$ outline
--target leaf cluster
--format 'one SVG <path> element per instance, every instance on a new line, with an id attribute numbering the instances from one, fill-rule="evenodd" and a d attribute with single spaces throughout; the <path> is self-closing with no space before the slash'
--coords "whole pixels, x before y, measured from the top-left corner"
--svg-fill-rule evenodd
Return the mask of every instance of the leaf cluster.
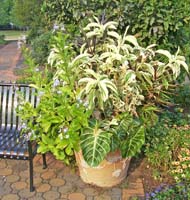
<path id="1" fill-rule="evenodd" d="M 154 44 L 144 47 L 140 46 L 135 36 L 128 34 L 128 26 L 123 34 L 119 34 L 117 30 L 118 23 L 113 21 L 105 22 L 101 22 L 96 16 L 83 30 L 82 44 L 78 54 L 74 51 L 68 35 L 62 32 L 56 32 L 52 44 L 52 48 L 48 58 L 48 63 L 53 73 L 49 74 L 48 67 L 42 72 L 37 67 L 34 74 L 31 78 L 34 84 L 30 85 L 38 90 L 37 95 L 41 97 L 37 108 L 32 108 L 32 112 L 27 115 L 27 106 L 21 109 L 23 118 L 29 125 L 39 140 L 40 147 L 39 151 L 44 152 L 49 151 L 53 152 L 55 156 L 69 163 L 68 156 L 72 156 L 74 150 L 82 149 L 84 158 L 90 166 L 96 166 L 106 157 L 107 153 L 117 150 L 118 148 L 124 158 L 133 156 L 139 151 L 145 140 L 145 130 L 154 120 L 160 107 L 168 103 L 168 96 L 167 92 L 171 90 L 176 79 L 179 75 L 182 66 L 188 72 L 188 68 L 184 57 L 179 55 L 179 50 L 173 55 L 169 51 L 161 49 L 156 50 Z M 36 123 L 32 126 L 31 116 L 34 116 Z M 28 63 L 32 65 L 35 63 L 29 58 Z"/>

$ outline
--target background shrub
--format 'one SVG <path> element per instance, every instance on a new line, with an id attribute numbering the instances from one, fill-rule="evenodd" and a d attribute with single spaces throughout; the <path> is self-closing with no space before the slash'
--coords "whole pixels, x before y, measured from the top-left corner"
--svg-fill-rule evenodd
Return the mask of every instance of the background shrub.
<path id="1" fill-rule="evenodd" d="M 146 141 L 145 153 L 151 165 L 161 172 L 168 173 L 176 177 L 176 180 L 180 181 L 184 178 L 186 178 L 190 181 L 190 175 L 189 169 L 182 166 L 185 164 L 189 165 L 190 161 L 183 162 L 185 161 L 179 159 L 187 157 L 187 155 L 183 153 L 184 147 L 188 153 L 189 152 L 190 146 L 190 139 L 189 141 L 190 133 L 190 120 L 188 116 L 186 116 L 180 111 L 184 110 L 180 108 L 172 112 L 166 111 L 161 115 L 159 121 L 155 126 L 150 128 L 147 132 Z M 182 170 L 175 171 L 182 168 L 183 172 Z"/>
<path id="2" fill-rule="evenodd" d="M 3 39 L 5 39 L 5 35 L 0 35 L 0 46 L 2 44 L 6 44 L 6 41 Z"/>
<path id="3" fill-rule="evenodd" d="M 179 105 L 186 109 L 186 111 L 189 111 L 190 99 L 190 84 L 188 83 L 183 84 L 179 85 L 178 89 L 177 87 L 176 90 L 175 95 L 173 97 L 173 101 L 174 103 Z"/>
<path id="4" fill-rule="evenodd" d="M 83 24 L 87 22 L 88 18 L 94 15 L 98 16 L 102 21 L 111 20 L 118 21 L 121 33 L 125 30 L 125 27 L 129 25 L 129 33 L 136 34 L 142 44 L 146 45 L 154 43 L 158 44 L 162 48 L 167 48 L 174 53 L 179 46 L 189 61 L 190 53 L 190 15 L 189 17 L 190 9 L 190 1 L 188 0 L 181 1 L 175 0 L 166 0 L 162 1 L 152 0 L 120 0 L 116 1 L 108 0 L 89 1 L 85 0 L 46 0 L 42 8 L 50 27 L 56 22 L 59 23 L 64 23 L 66 26 L 70 24 L 75 25 L 74 31 L 78 32 Z"/>
<path id="5" fill-rule="evenodd" d="M 46 32 L 42 34 L 37 37 L 31 41 L 31 47 L 32 51 L 31 52 L 31 56 L 35 59 L 36 63 L 41 64 L 46 63 L 47 59 L 47 55 L 48 56 L 50 51 L 50 47 L 52 32 Z"/>

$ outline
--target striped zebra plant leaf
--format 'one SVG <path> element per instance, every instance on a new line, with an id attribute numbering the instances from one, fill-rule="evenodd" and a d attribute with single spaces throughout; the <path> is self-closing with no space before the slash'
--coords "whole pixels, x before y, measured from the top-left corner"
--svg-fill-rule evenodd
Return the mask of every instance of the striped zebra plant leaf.
<path id="1" fill-rule="evenodd" d="M 144 143 L 145 141 L 144 127 L 142 126 L 139 127 L 129 131 L 130 133 L 129 137 L 124 141 L 123 141 L 121 146 L 122 154 L 123 157 L 131 157 L 135 155 L 136 153 L 140 151 L 140 149 Z"/>
<path id="2" fill-rule="evenodd" d="M 111 133 L 104 131 L 101 129 L 96 125 L 94 128 L 87 128 L 82 134 L 80 140 L 81 138 L 81 142 L 80 145 L 82 150 L 83 156 L 88 165 L 94 167 L 98 166 L 101 162 L 105 158 L 107 154 L 110 150 Z"/>

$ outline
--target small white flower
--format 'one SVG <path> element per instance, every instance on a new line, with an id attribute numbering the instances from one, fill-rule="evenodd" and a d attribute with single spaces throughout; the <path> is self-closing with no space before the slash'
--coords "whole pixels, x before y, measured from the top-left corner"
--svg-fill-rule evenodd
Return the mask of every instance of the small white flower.
<path id="1" fill-rule="evenodd" d="M 86 101 L 83 105 L 85 105 L 83 106 L 87 108 L 89 105 L 90 104 Z"/>
<path id="2" fill-rule="evenodd" d="M 61 27 L 61 31 L 65 31 L 65 28 L 63 24 Z"/>
<path id="3" fill-rule="evenodd" d="M 53 32 L 59 29 L 59 25 L 55 24 L 53 26 Z"/>
<path id="4" fill-rule="evenodd" d="M 19 111 L 23 110 L 23 107 L 20 106 L 18 107 Z"/>
<path id="5" fill-rule="evenodd" d="M 39 91 L 38 95 L 39 93 L 39 97 L 43 96 L 44 94 L 44 92 L 43 91 Z"/>
<path id="6" fill-rule="evenodd" d="M 64 80 L 62 83 L 63 87 L 64 86 L 67 84 Z"/>
<path id="7" fill-rule="evenodd" d="M 68 128 L 67 127 L 63 129 L 64 134 L 65 133 L 68 132 Z"/>
<path id="8" fill-rule="evenodd" d="M 58 94 L 62 94 L 62 91 L 58 90 L 57 93 Z"/>
<path id="9" fill-rule="evenodd" d="M 77 102 L 80 104 L 84 103 L 83 102 L 80 98 L 79 96 L 77 99 Z"/>
<path id="10" fill-rule="evenodd" d="M 25 129 L 27 127 L 25 123 L 23 123 L 21 127 L 23 129 Z"/>
<path id="11" fill-rule="evenodd" d="M 126 60 L 124 63 L 125 66 L 128 66 L 129 62 Z"/>
<path id="12" fill-rule="evenodd" d="M 53 87 L 55 87 L 59 85 L 60 85 L 60 81 L 57 79 L 55 79 L 53 83 Z"/>
<path id="13" fill-rule="evenodd" d="M 153 33 L 156 34 L 159 30 L 159 28 L 157 27 L 153 27 Z"/>
<path id="14" fill-rule="evenodd" d="M 38 72 L 39 72 L 39 68 L 36 68 L 35 71 Z"/>
<path id="15" fill-rule="evenodd" d="M 63 140 L 63 135 L 61 134 L 60 133 L 58 137 L 61 139 L 59 140 Z"/>
<path id="16" fill-rule="evenodd" d="M 65 135 L 65 138 L 68 139 L 69 137 L 69 135 Z"/>
<path id="17" fill-rule="evenodd" d="M 79 104 L 77 102 L 76 107 L 79 108 Z"/>
<path id="18" fill-rule="evenodd" d="M 27 136 L 28 141 L 29 140 L 33 134 L 33 132 L 29 132 Z"/>

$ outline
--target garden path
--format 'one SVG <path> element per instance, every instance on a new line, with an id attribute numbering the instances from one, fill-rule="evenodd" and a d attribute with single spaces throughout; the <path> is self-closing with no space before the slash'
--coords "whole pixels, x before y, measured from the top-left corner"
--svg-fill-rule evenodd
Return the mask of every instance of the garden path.
<path id="1" fill-rule="evenodd" d="M 19 61 L 21 57 L 21 50 L 17 48 L 17 43 L 16 41 L 12 41 L 6 45 L 0 47 L 0 81 L 7 82 L 12 82 L 16 81 L 18 77 L 14 74 L 14 69 L 15 71 L 16 66 Z"/>

